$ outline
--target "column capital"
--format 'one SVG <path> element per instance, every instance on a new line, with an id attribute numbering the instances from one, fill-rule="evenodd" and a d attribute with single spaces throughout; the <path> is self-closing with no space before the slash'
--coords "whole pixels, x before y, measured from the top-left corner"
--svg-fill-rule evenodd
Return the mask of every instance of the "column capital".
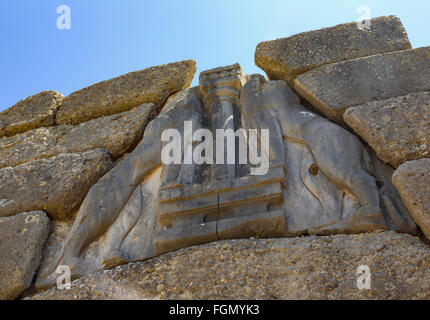
<path id="1" fill-rule="evenodd" d="M 246 82 L 247 77 L 239 64 L 234 64 L 234 65 L 222 67 L 205 71 L 200 74 L 200 90 L 202 94 L 204 104 L 207 110 L 211 110 L 214 103 L 224 101 L 228 101 L 234 105 L 239 105 L 239 100 L 241 88 Z"/>

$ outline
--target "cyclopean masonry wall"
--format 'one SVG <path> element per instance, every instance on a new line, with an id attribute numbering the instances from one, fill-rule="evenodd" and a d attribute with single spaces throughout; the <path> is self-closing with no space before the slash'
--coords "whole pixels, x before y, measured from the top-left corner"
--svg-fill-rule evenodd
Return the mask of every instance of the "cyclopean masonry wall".
<path id="1" fill-rule="evenodd" d="M 16 228 L 2 228 L 3 239 L 9 240 L 0 242 L 0 255 L 10 262 L 22 267 L 20 279 L 9 279 L 8 268 L 2 268 L 0 278 L 3 288 L 0 298 L 15 298 L 28 288 L 44 261 L 51 259 L 48 252 L 55 256 L 57 248 L 54 241 L 60 230 L 67 230 L 69 225 L 73 224 L 76 212 L 92 186 L 111 169 L 138 144 L 148 123 L 152 120 L 170 95 L 187 88 L 191 83 L 195 70 L 195 61 L 185 61 L 151 68 L 119 77 L 76 92 L 65 98 L 60 94 L 52 91 L 44 92 L 21 101 L 9 109 L 0 113 L 0 189 L 0 224 L 7 226 L 12 224 L 12 218 L 21 216 L 20 212 L 35 211 L 43 211 L 47 221 L 45 229 L 50 238 L 40 237 L 28 240 L 20 235 L 29 228 L 23 223 Z M 12 250 L 10 243 L 15 238 L 26 251 Z M 37 244 L 37 252 L 35 246 L 27 246 L 27 242 Z M 26 237 L 33 235 L 27 232 Z M 28 252 L 32 247 L 34 252 Z"/>
<path id="2" fill-rule="evenodd" d="M 48 239 L 38 237 L 44 247 L 41 262 L 37 259 L 26 274 L 36 274 L 31 289 L 28 277 L 2 298 L 12 298 L 47 289 L 57 283 L 57 266 L 69 265 L 74 279 L 129 263 L 142 261 L 184 248 L 220 241 L 242 250 L 243 244 L 230 240 L 245 238 L 293 238 L 308 235 L 321 246 L 328 239 L 336 240 L 339 234 L 353 245 L 362 245 L 363 237 L 352 235 L 366 233 L 376 247 L 394 237 L 393 245 L 420 249 L 420 265 L 425 265 L 430 249 L 415 237 L 429 233 L 429 192 L 428 149 L 428 83 L 430 68 L 418 67 L 430 62 L 427 48 L 412 49 L 400 19 L 391 16 L 371 20 L 371 30 L 361 30 L 353 23 L 263 43 L 256 48 L 256 62 L 268 75 L 246 75 L 238 64 L 201 72 L 199 85 L 189 89 L 195 70 L 195 62 L 187 61 L 147 69 L 100 83 L 65 97 L 50 92 L 48 101 L 31 98 L 0 114 L 0 123 L 8 123 L 0 142 L 0 224 L 29 211 L 44 211 L 50 218 L 51 229 Z M 194 130 L 205 128 L 215 133 L 215 129 L 270 129 L 268 173 L 260 176 L 251 174 L 252 164 L 179 164 L 165 165 L 161 162 L 162 132 L 166 129 L 176 129 L 184 134 L 184 121 L 191 122 Z M 40 120 L 14 126 L 24 122 L 12 115 L 18 108 L 31 115 L 32 103 L 36 103 Z M 339 290 L 334 298 L 388 298 L 384 289 L 371 296 L 358 296 L 350 290 Z M 426 298 L 423 293 L 430 285 L 427 281 L 409 292 L 395 297 Z M 351 261 L 363 261 L 364 250 L 351 250 Z M 419 269 L 412 279 L 404 279 L 405 283 L 417 282 L 424 270 Z M 1 242 L 0 252 L 8 250 L 7 242 Z M 405 255 L 405 250 L 393 248 L 396 255 Z M 311 269 L 309 277 L 316 277 L 318 269 Z M 50 291 L 50 298 L 66 296 Z M 302 297 L 330 297 L 321 293 Z M 267 263 L 274 262 L 267 252 Z M 122 289 L 120 298 L 129 296 Z M 396 236 L 397 231 L 411 236 Z M 287 297 L 301 297 L 291 292 Z M 95 283 L 98 291 L 104 285 Z"/>

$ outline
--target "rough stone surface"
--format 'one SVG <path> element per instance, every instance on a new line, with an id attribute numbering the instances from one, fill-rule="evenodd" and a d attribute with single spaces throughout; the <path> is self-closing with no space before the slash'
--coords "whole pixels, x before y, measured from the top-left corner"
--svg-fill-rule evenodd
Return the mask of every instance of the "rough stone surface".
<path id="1" fill-rule="evenodd" d="M 317 108 L 331 119 L 343 124 L 343 114 L 347 108 L 367 103 L 373 101 L 406 95 L 411 93 L 430 90 L 430 46 L 416 49 L 395 52 L 350 60 L 321 67 L 308 72 L 297 77 L 294 84 L 296 90 Z"/>
<path id="2" fill-rule="evenodd" d="M 160 169 L 137 186 L 116 220 L 105 235 L 101 235 L 83 252 L 84 260 L 80 266 L 74 265 L 72 269 L 72 275 L 75 268 L 78 267 L 81 274 L 87 274 L 126 263 L 145 260 L 154 256 L 154 248 L 153 239 L 158 227 L 157 219 L 158 193 L 160 178 Z M 50 274 L 53 266 L 56 270 L 57 257 L 64 244 L 76 219 L 72 219 L 68 221 L 54 221 L 52 225 L 52 231 L 44 249 L 39 275 L 35 283 L 36 290 L 49 288 L 56 284 L 57 274 L 53 274 L 52 279 L 46 278 L 46 274 Z M 102 225 L 98 222 L 97 226 Z"/>
<path id="3" fill-rule="evenodd" d="M 252 76 L 241 89 L 242 72 L 237 64 L 204 72 L 202 96 L 191 89 L 175 97 L 172 108 L 168 107 L 150 123 L 141 142 L 130 154 L 91 188 L 78 212 L 68 235 L 53 264 L 40 275 L 40 285 L 52 285 L 56 278 L 56 266 L 72 265 L 72 275 L 77 278 L 102 269 L 106 265 L 112 267 L 130 261 L 131 256 L 148 258 L 174 250 L 218 240 L 255 237 L 260 238 L 293 237 L 304 234 L 327 235 L 343 233 L 359 233 L 387 229 L 415 234 L 417 227 L 404 206 L 391 182 L 392 174 L 380 160 L 374 161 L 357 137 L 335 124 L 308 111 L 284 81 L 267 81 L 261 76 Z M 233 106 L 240 105 L 242 128 L 259 130 L 270 127 L 270 136 L 267 143 L 270 168 L 261 176 L 227 167 L 210 166 L 186 165 L 162 165 L 160 156 L 164 145 L 159 137 L 166 128 L 184 130 L 184 121 L 191 121 L 193 129 L 229 124 L 234 117 Z M 143 230 L 152 230 L 141 234 L 151 234 L 144 240 L 154 244 L 154 250 L 121 250 L 123 239 L 136 228 L 139 217 L 146 217 L 149 222 Z M 161 167 L 161 172 L 150 190 L 139 193 L 136 187 Z M 103 235 L 109 243 L 103 255 L 87 254 Z M 145 205 L 153 198 L 156 205 L 142 207 L 142 198 Z M 160 229 L 153 222 L 155 217 L 157 222 Z M 136 240 L 142 239 L 138 232 Z"/>
<path id="4" fill-rule="evenodd" d="M 66 134 L 67 130 L 67 126 L 53 126 L 55 127 L 41 128 L 32 130 L 10 137 L 6 137 L 0 138 L 0 168 L 11 167 L 36 160 L 55 156 L 55 148 L 58 140 Z"/>
<path id="5" fill-rule="evenodd" d="M 29 97 L 19 102 L 10 108 L 0 113 L 0 137 L 6 136 L 10 136 L 30 130 L 35 128 L 54 125 L 55 115 L 63 99 L 63 95 L 54 91 L 45 91 Z"/>
<path id="6" fill-rule="evenodd" d="M 430 299 L 430 248 L 416 237 L 391 232 L 384 232 L 356 235 L 343 235 L 319 237 L 314 236 L 288 239 L 250 240 L 238 240 L 224 241 L 185 249 L 156 258 L 146 262 L 128 264 L 109 271 L 95 273 L 73 282 L 71 290 L 60 291 L 55 288 L 29 298 L 34 300 L 51 299 L 219 299 Z M 371 274 L 371 290 L 358 290 L 357 285 L 357 268 L 363 265 L 370 266 Z"/>
<path id="7" fill-rule="evenodd" d="M 88 121 L 76 126 L 63 125 L 47 128 L 41 128 L 29 131 L 25 133 L 11 137 L 7 137 L 0 139 L 0 168 L 11 166 L 15 166 L 32 161 L 56 156 L 61 154 L 83 152 L 96 149 L 103 149 L 109 152 L 113 159 L 117 159 L 136 145 L 143 135 L 144 130 L 155 111 L 155 104 L 145 104 L 129 111 Z"/>
<path id="8" fill-rule="evenodd" d="M 140 71 L 129 73 L 125 75 L 96 84 L 78 91 L 66 97 L 57 114 L 56 119 L 56 124 L 78 124 L 96 118 L 126 111 L 131 109 L 144 103 L 155 103 L 159 109 L 171 94 L 186 88 L 190 85 L 196 70 L 196 64 L 194 60 L 189 60 L 150 68 Z"/>
<path id="9" fill-rule="evenodd" d="M 42 250 L 49 233 L 50 225 L 49 219 L 44 212 L 30 212 L 17 215 L 13 217 L 0 218 L 0 300 L 17 298 L 22 292 L 28 288 L 31 283 L 42 256 Z"/>
<path id="10" fill-rule="evenodd" d="M 82 152 L 95 149 L 104 149 L 109 152 L 114 159 L 120 157 L 132 147 L 136 145 L 143 135 L 144 129 L 154 114 L 156 109 L 154 104 L 145 104 L 127 112 L 100 118 L 84 123 L 76 127 L 72 127 L 68 133 L 58 141 L 56 148 L 56 154 L 67 153 Z"/>
<path id="11" fill-rule="evenodd" d="M 0 212 L 0 216 L 9 216 L 23 212 L 38 210 L 43 210 L 54 220 L 63 220 L 69 218 L 72 212 L 77 209 L 84 199 L 91 186 L 99 180 L 112 166 L 112 162 L 106 151 L 99 149 L 85 153 L 65 154 L 53 158 L 34 161 L 19 166 L 0 169 Z"/>
<path id="12" fill-rule="evenodd" d="M 403 96 L 369 103 L 361 106 L 349 108 L 344 115 L 345 122 L 357 133 L 376 151 L 379 158 L 388 163 L 396 167 L 407 161 L 416 160 L 430 157 L 430 92 L 421 92 Z"/>
<path id="13" fill-rule="evenodd" d="M 430 159 L 423 159 L 421 160 L 411 161 L 404 164 L 399 167 L 393 176 L 393 182 L 400 194 L 404 203 L 408 207 L 409 211 L 430 241 Z"/>
<path id="14" fill-rule="evenodd" d="M 329 28 L 297 34 L 291 37 L 260 43 L 257 47 L 255 55 L 255 61 L 258 66 L 265 71 L 271 80 L 286 80 L 291 85 L 297 76 L 308 71 L 324 65 L 361 57 L 412 48 L 405 30 L 399 18 L 392 16 L 370 19 L 371 30 L 359 29 L 356 22 L 344 24 Z"/>
<path id="15" fill-rule="evenodd" d="M 60 251 L 63 242 L 67 234 L 70 230 L 73 219 L 70 219 L 66 221 L 51 221 L 51 228 L 49 236 L 44 245 L 42 257 L 38 271 L 39 275 L 41 274 L 46 266 L 53 262 L 53 260 L 55 257 L 56 253 Z M 37 290 L 38 287 L 37 278 L 34 284 Z M 58 276 L 58 274 L 55 275 Z"/>

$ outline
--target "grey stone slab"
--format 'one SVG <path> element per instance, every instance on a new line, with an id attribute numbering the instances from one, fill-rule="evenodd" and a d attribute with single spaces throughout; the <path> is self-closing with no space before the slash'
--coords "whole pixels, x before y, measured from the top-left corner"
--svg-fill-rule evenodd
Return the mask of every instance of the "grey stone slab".
<path id="1" fill-rule="evenodd" d="M 430 241 L 430 158 L 403 163 L 395 172 L 392 179 L 395 186 L 398 190 L 406 207 L 408 208 L 411 215 Z"/>
<path id="2" fill-rule="evenodd" d="M 294 87 L 298 92 L 318 109 L 331 119 L 339 123 L 344 123 L 343 114 L 347 108 L 371 102 L 406 95 L 411 93 L 430 90 L 430 46 L 416 49 L 401 51 L 361 58 L 324 66 L 313 70 L 301 75 L 295 80 Z"/>
<path id="3" fill-rule="evenodd" d="M 324 65 L 335 63 L 356 58 L 412 48 L 405 30 L 399 18 L 392 16 L 370 19 L 370 30 L 359 29 L 356 22 L 344 24 L 329 28 L 302 33 L 286 38 L 260 43 L 257 47 L 255 55 L 255 64 L 265 71 L 271 80 L 286 80 L 291 86 L 296 77 L 301 74 Z"/>

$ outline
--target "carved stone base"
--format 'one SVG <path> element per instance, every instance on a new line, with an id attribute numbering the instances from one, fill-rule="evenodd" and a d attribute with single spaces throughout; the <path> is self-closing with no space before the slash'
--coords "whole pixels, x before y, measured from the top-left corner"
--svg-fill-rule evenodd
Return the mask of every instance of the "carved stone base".
<path id="1" fill-rule="evenodd" d="M 197 245 L 222 239 L 232 239 L 246 236 L 255 237 L 264 237 L 268 235 L 275 237 L 285 235 L 286 229 L 285 218 L 282 211 L 270 212 L 271 203 L 281 203 L 284 180 L 284 167 L 271 168 L 266 176 L 251 176 L 212 182 L 202 185 L 182 186 L 178 188 L 160 190 L 159 195 L 160 208 L 159 219 L 160 224 L 164 229 L 157 234 L 155 240 L 155 252 L 159 254 L 193 245 Z"/>

